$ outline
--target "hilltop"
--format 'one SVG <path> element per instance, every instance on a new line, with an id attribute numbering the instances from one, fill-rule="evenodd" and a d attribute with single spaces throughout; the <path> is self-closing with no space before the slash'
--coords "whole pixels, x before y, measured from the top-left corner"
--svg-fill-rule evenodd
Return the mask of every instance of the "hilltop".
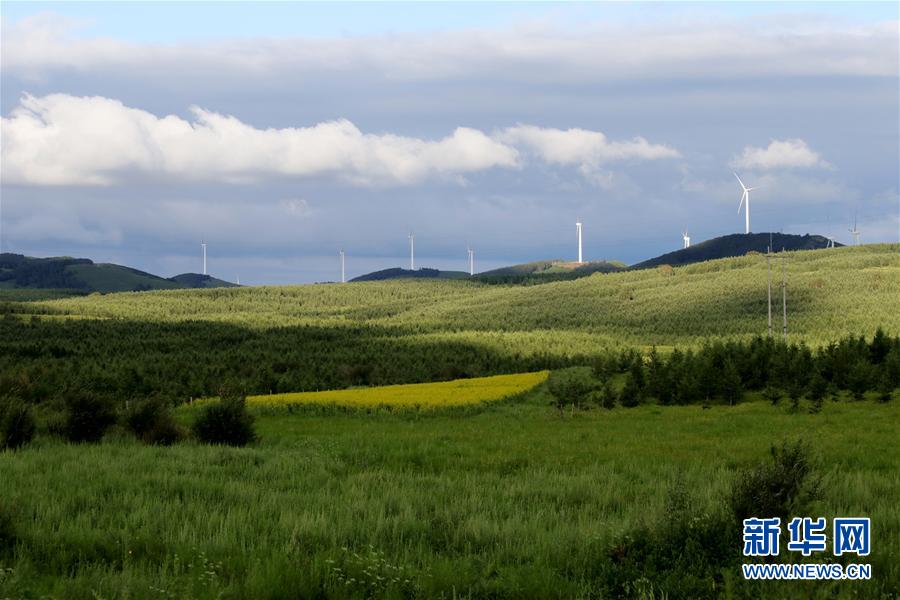
<path id="1" fill-rule="evenodd" d="M 711 260 L 745 255 L 750 252 L 766 253 L 771 242 L 772 252 L 822 249 L 827 248 L 830 240 L 821 235 L 801 235 L 777 233 L 752 233 L 750 234 L 732 234 L 715 238 L 675 251 L 632 265 L 631 269 L 642 269 L 666 264 L 673 266 L 696 263 Z M 834 243 L 836 248 L 843 244 Z"/>
<path id="2" fill-rule="evenodd" d="M 415 271 L 399 268 L 386 269 L 361 276 L 351 280 L 355 282 L 413 278 L 450 279 L 470 279 L 489 284 L 538 284 L 579 279 L 597 273 L 613 273 L 628 270 L 639 270 L 662 265 L 679 266 L 719 259 L 743 256 L 749 253 L 765 253 L 771 244 L 774 252 L 824 249 L 828 247 L 829 240 L 823 236 L 774 233 L 732 234 L 718 237 L 698 243 L 688 248 L 667 253 L 629 266 L 621 262 L 603 260 L 580 263 L 557 259 L 536 261 L 499 268 L 479 273 L 470 277 L 467 273 L 459 271 L 441 271 L 434 269 L 420 269 Z M 835 243 L 835 248 L 843 245 Z"/>
<path id="3" fill-rule="evenodd" d="M 468 273 L 461 271 L 442 271 L 437 269 L 425 268 L 414 270 L 399 268 L 389 268 L 360 276 L 349 280 L 352 282 L 379 281 L 397 279 L 407 279 L 411 278 L 420 279 L 465 279 L 471 277 Z"/>
<path id="4" fill-rule="evenodd" d="M 476 275 L 474 279 L 487 283 L 544 283 L 554 281 L 570 280 L 588 276 L 594 273 L 606 273 L 615 272 L 627 269 L 627 264 L 615 261 L 594 261 L 581 263 L 558 260 L 537 261 L 486 271 Z"/>
<path id="5" fill-rule="evenodd" d="M 91 259 L 66 257 L 34 258 L 12 253 L 0 254 L 0 289 L 45 289 L 72 290 L 86 293 L 97 292 L 106 293 L 111 292 L 220 287 L 233 287 L 236 285 L 209 276 L 189 273 L 166 278 L 128 267 L 109 263 L 94 263 Z"/>

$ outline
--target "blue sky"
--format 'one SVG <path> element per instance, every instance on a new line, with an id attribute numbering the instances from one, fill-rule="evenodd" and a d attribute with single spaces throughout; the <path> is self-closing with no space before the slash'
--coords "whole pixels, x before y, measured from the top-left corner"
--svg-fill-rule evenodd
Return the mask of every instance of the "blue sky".
<path id="1" fill-rule="evenodd" d="M 896 3 L 322 3 L 3 3 L 0 108 L 2 115 L 2 250 L 38 255 L 66 254 L 122 263 L 165 275 L 198 270 L 200 237 L 210 240 L 210 272 L 246 283 L 291 283 L 335 279 L 338 249 L 347 250 L 349 274 L 405 264 L 408 231 L 416 231 L 418 265 L 463 269 L 467 243 L 475 247 L 479 269 L 537 259 L 573 257 L 575 218 L 585 221 L 585 256 L 634 262 L 679 247 L 685 226 L 695 241 L 743 229 L 735 171 L 761 187 L 752 201 L 752 230 L 820 233 L 848 243 L 848 222 L 857 214 L 864 242 L 895 241 L 900 237 L 898 11 Z"/>
<path id="2" fill-rule="evenodd" d="M 790 2 L 774 4 L 763 2 L 705 2 L 687 3 L 665 2 L 560 3 L 546 2 L 307 2 L 27 2 L 3 1 L 2 16 L 14 21 L 44 11 L 84 20 L 86 26 L 79 35 L 119 37 L 135 41 L 168 43 L 195 40 L 212 40 L 229 37 L 280 36 L 306 36 L 321 37 L 399 32 L 428 32 L 472 28 L 496 28 L 524 22 L 551 20 L 562 25 L 577 26 L 586 20 L 609 19 L 640 21 L 663 20 L 690 13 L 711 17 L 744 17 L 786 12 L 826 15 L 855 23 L 867 23 L 897 19 L 897 6 L 890 2 L 832 2 L 820 3 Z"/>

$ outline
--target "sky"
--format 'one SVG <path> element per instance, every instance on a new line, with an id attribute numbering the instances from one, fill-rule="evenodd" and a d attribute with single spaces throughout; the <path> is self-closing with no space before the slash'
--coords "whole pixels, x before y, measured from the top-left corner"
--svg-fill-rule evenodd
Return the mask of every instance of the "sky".
<path id="1" fill-rule="evenodd" d="M 201 270 L 200 240 L 208 242 L 210 275 L 247 284 L 284 284 L 336 280 L 340 275 L 339 250 L 345 250 L 348 276 L 408 264 L 408 235 L 415 233 L 416 266 L 464 270 L 471 245 L 478 271 L 531 260 L 576 258 L 575 221 L 584 222 L 584 258 L 636 262 L 680 247 L 685 228 L 694 242 L 744 230 L 736 171 L 751 191 L 751 231 L 824 234 L 846 244 L 855 218 L 864 244 L 900 240 L 900 10 L 897 3 L 150 3 L 4 2 L 0 5 L 0 250 L 36 256 L 70 255 L 123 264 L 165 276 Z"/>

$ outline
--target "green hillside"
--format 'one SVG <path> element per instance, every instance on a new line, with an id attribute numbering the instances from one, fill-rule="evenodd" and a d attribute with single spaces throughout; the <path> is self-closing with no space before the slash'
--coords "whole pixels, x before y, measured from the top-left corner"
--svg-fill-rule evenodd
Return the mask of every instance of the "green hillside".
<path id="1" fill-rule="evenodd" d="M 185 288 L 211 288 L 234 287 L 241 287 L 237 284 L 226 281 L 207 275 L 192 273 L 185 273 L 169 278 L 169 280 L 174 282 Z"/>
<path id="2" fill-rule="evenodd" d="M 771 247 L 773 252 L 823 249 L 828 248 L 829 240 L 821 235 L 802 235 L 775 233 L 752 233 L 750 234 L 734 234 L 718 237 L 695 244 L 688 248 L 675 251 L 635 264 L 630 268 L 637 269 L 648 268 L 665 264 L 674 266 L 745 255 L 749 252 L 765 253 Z M 835 243 L 836 248 L 843 244 Z"/>
<path id="3" fill-rule="evenodd" d="M 50 313 L 169 322 L 212 320 L 257 328 L 301 325 L 334 328 L 367 326 L 389 328 L 396 336 L 438 336 L 461 339 L 471 335 L 521 352 L 538 351 L 548 353 L 584 351 L 597 342 L 640 345 L 689 343 L 706 336 L 752 336 L 766 331 L 767 270 L 765 256 L 750 255 L 679 267 L 617 272 L 539 286 L 484 285 L 476 281 L 431 280 L 370 282 L 352 286 L 332 285 L 269 287 L 161 292 L 148 295 L 126 294 L 35 302 L 26 306 Z M 789 330 L 794 339 L 820 344 L 847 334 L 870 333 L 880 324 L 893 334 L 900 333 L 900 245 L 892 244 L 784 253 L 787 282 Z"/>
<path id="4" fill-rule="evenodd" d="M 70 290 L 84 293 L 99 292 L 104 293 L 130 291 L 142 291 L 186 288 L 231 287 L 236 285 L 207 276 L 195 274 L 184 274 L 168 279 L 125 266 L 106 263 L 95 263 L 89 259 L 65 257 L 34 258 L 16 254 L 5 253 L 0 255 L 0 289 L 37 289 Z"/>
<path id="5" fill-rule="evenodd" d="M 471 277 L 468 273 L 461 271 L 444 271 L 428 268 L 423 268 L 414 270 L 399 268 L 389 268 L 359 276 L 350 280 L 352 282 L 377 281 L 381 281 L 397 279 L 465 279 Z"/>
<path id="6" fill-rule="evenodd" d="M 589 276 L 595 273 L 605 273 L 614 272 L 626 269 L 627 265 L 617 261 L 593 261 L 585 263 L 569 262 L 558 260 L 538 261 L 505 267 L 476 274 L 475 279 L 485 283 L 500 284 L 524 284 L 571 280 Z"/>

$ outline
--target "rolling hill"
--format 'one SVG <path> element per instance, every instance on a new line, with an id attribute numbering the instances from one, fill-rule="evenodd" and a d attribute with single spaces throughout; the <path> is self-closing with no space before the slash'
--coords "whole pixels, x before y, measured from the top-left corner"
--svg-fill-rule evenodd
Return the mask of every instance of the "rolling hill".
<path id="1" fill-rule="evenodd" d="M 693 245 L 688 248 L 670 252 L 654 258 L 646 260 L 631 266 L 632 269 L 643 269 L 665 264 L 673 266 L 695 263 L 711 260 L 745 255 L 749 252 L 765 253 L 771 243 L 773 252 L 822 249 L 828 248 L 829 240 L 821 235 L 800 235 L 776 233 L 752 233 L 750 234 L 734 234 L 718 237 Z M 835 242 L 834 246 L 843 246 Z"/>
<path id="2" fill-rule="evenodd" d="M 184 274 L 167 279 L 135 269 L 119 265 L 106 263 L 95 263 L 89 259 L 68 257 L 34 258 L 12 253 L 0 254 L 0 289 L 45 289 L 72 290 L 86 293 L 97 292 L 106 293 L 111 292 L 220 287 L 233 287 L 236 285 L 206 275 Z"/>
<path id="3" fill-rule="evenodd" d="M 510 266 L 483 272 L 475 275 L 474 279 L 486 283 L 544 283 L 554 281 L 570 280 L 588 276 L 594 273 L 608 273 L 628 269 L 626 264 L 615 261 L 594 261 L 585 263 L 569 262 L 558 260 L 544 260 Z"/>
<path id="4" fill-rule="evenodd" d="M 397 279 L 465 279 L 470 277 L 468 273 L 461 271 L 444 271 L 428 268 L 424 268 L 413 270 L 398 268 L 389 268 L 360 276 L 349 280 L 353 282 L 378 281 Z"/>
<path id="5" fill-rule="evenodd" d="M 163 294 L 117 294 L 100 297 L 68 298 L 19 304 L 17 309 L 105 319 L 165 322 L 216 321 L 257 330 L 290 327 L 309 327 L 336 333 L 347 328 L 369 328 L 372 334 L 414 345 L 442 344 L 488 348 L 505 356 L 556 356 L 589 355 L 604 345 L 690 345 L 708 337 L 738 337 L 766 333 L 767 274 L 765 257 L 749 255 L 664 269 L 629 270 L 536 286 L 490 286 L 471 280 L 438 280 L 376 281 L 352 285 L 312 285 L 180 291 Z M 894 336 L 900 332 L 900 244 L 882 244 L 784 253 L 787 284 L 788 329 L 792 339 L 819 345 L 846 335 L 871 334 L 879 325 Z"/>

